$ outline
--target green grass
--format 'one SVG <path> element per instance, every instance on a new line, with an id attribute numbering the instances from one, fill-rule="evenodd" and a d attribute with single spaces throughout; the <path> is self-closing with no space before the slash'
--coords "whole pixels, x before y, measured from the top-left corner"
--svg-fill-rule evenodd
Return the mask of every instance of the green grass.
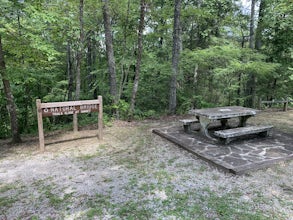
<path id="1" fill-rule="evenodd" d="M 113 210 L 114 206 L 111 204 L 110 199 L 109 197 L 101 194 L 95 194 L 97 195 L 93 198 L 89 199 L 89 202 L 88 200 L 87 205 L 89 208 L 86 212 L 85 214 L 87 218 L 92 219 L 96 217 L 101 217 L 106 213 L 104 212 L 111 213 L 107 211 L 109 210 Z"/>
<path id="2" fill-rule="evenodd" d="M 287 219 L 280 213 L 276 213 L 272 210 L 266 211 L 266 213 L 259 211 L 258 207 L 264 204 L 268 205 L 270 201 L 266 200 L 261 192 L 251 192 L 256 196 L 249 202 L 241 200 L 243 193 L 236 188 L 229 192 L 221 195 L 207 187 L 203 188 L 190 189 L 186 191 L 178 191 L 175 185 L 172 184 L 172 176 L 164 170 L 153 171 L 154 176 L 159 180 L 157 184 L 148 182 L 140 183 L 138 176 L 132 176 L 124 189 L 126 194 L 132 194 L 129 198 L 122 195 L 121 199 L 118 203 L 114 198 L 115 196 L 110 192 L 107 194 L 97 194 L 93 197 L 89 197 L 85 203 L 85 210 L 79 219 L 101 219 L 107 215 L 114 219 L 188 219 L 192 219 L 207 220 L 211 219 L 228 220 L 232 219 L 243 220 L 250 220 Z M 61 189 L 56 191 L 57 187 L 48 179 L 36 181 L 34 184 L 41 195 L 38 199 L 42 203 L 46 202 L 52 207 L 61 215 L 63 215 L 72 198 L 72 194 L 66 194 L 61 197 Z M 10 196 L 0 197 L 0 207 L 8 208 L 18 200 Z M 12 186 L 4 186 L 0 188 L 0 192 L 6 192 L 15 188 Z M 161 197 L 155 193 L 159 191 L 164 192 L 166 196 Z M 33 217 L 38 220 L 38 215 Z"/>
<path id="3" fill-rule="evenodd" d="M 137 191 L 133 200 L 127 200 L 116 203 L 111 199 L 110 195 L 105 195 L 97 194 L 96 197 L 90 199 L 87 204 L 88 209 L 84 217 L 88 219 L 97 219 L 102 218 L 106 214 L 113 217 L 110 219 L 185 219 L 193 219 L 206 220 L 211 219 L 228 220 L 232 219 L 243 220 L 255 220 L 284 219 L 286 218 L 272 212 L 265 213 L 258 211 L 258 209 L 255 205 L 254 201 L 248 202 L 244 202 L 240 199 L 243 193 L 236 191 L 230 192 L 226 194 L 219 195 L 208 188 L 199 189 L 195 189 L 183 192 L 178 192 L 175 187 L 168 184 L 164 187 L 160 184 L 151 184 L 145 183 L 137 187 L 137 183 L 136 179 L 132 179 L 129 183 L 129 187 L 124 188 L 127 190 Z M 165 198 L 157 197 L 154 192 L 159 189 L 167 194 Z"/>
<path id="4" fill-rule="evenodd" d="M 125 219 L 133 220 L 138 219 L 142 220 L 145 219 L 149 219 L 151 216 L 151 210 L 149 210 L 143 206 L 140 202 L 130 201 L 121 205 L 118 209 L 117 214 L 120 218 Z"/>
<path id="5" fill-rule="evenodd" d="M 59 196 L 62 195 L 61 190 L 57 190 L 55 193 L 56 186 L 54 183 L 50 183 L 50 178 L 46 178 L 48 179 L 39 180 L 34 183 L 35 186 L 37 186 L 40 196 L 39 200 L 41 201 L 45 201 L 47 200 L 49 205 L 57 209 L 61 209 L 64 207 L 66 207 L 69 203 L 72 197 L 72 193 L 68 194 L 64 194 L 63 196 Z"/>
<path id="6" fill-rule="evenodd" d="M 3 185 L 5 186 L 1 186 L 0 189 L 0 193 L 4 193 L 15 188 L 15 186 L 13 185 Z"/>
<path id="7" fill-rule="evenodd" d="M 10 196 L 0 196 L 0 210 L 4 211 L 6 209 L 10 208 L 13 204 L 14 203 L 19 199 L 14 195 L 16 193 L 12 193 L 14 194 Z M 9 191 L 16 189 L 16 186 L 12 184 L 10 185 L 5 185 L 0 187 L 0 194 L 3 194 Z"/>
<path id="8" fill-rule="evenodd" d="M 11 207 L 11 205 L 17 201 L 17 198 L 14 198 L 6 196 L 7 197 L 0 197 L 0 208 L 2 209 L 6 209 L 10 207 Z"/>

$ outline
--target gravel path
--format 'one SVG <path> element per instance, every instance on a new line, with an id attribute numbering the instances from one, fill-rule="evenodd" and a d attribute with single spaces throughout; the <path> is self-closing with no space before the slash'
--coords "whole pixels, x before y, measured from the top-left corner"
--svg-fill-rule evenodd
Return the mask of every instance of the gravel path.
<path id="1" fill-rule="evenodd" d="M 105 128 L 105 140 L 100 141 L 94 137 L 90 138 L 48 145 L 44 154 L 35 150 L 38 142 L 30 142 L 20 146 L 16 146 L 4 153 L 0 159 L 0 219 L 293 219 L 293 161 L 282 163 L 270 168 L 252 172 L 243 176 L 236 176 L 219 171 L 202 160 L 155 135 L 151 133 L 152 128 L 162 126 L 162 122 L 154 121 L 146 121 L 138 123 L 115 122 L 112 127 Z M 70 133 L 59 136 L 52 136 L 45 141 L 51 142 L 63 139 L 72 138 Z M 81 131 L 79 135 L 95 135 L 96 131 Z"/>

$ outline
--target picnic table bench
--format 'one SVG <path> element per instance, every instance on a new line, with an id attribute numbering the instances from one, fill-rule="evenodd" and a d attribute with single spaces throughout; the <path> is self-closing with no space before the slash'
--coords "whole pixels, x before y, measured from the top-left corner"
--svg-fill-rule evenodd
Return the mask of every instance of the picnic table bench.
<path id="1" fill-rule="evenodd" d="M 261 125 L 259 126 L 253 126 L 239 127 L 230 129 L 220 130 L 214 132 L 214 135 L 220 138 L 220 141 L 224 142 L 226 144 L 230 143 L 232 140 L 238 137 L 253 134 L 258 134 L 265 137 L 266 136 L 270 135 L 270 132 L 273 127 L 274 126 L 268 125 Z"/>
<path id="2" fill-rule="evenodd" d="M 191 128 L 192 124 L 197 123 L 199 123 L 199 120 L 196 118 L 192 118 L 194 119 L 185 119 L 179 120 L 183 125 L 184 130 L 186 133 L 190 133 L 192 129 Z"/>

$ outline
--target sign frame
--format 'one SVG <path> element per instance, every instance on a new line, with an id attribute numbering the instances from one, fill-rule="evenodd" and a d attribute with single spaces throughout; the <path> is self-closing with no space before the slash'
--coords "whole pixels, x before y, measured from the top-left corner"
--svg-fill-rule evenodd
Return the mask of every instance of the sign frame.
<path id="1" fill-rule="evenodd" d="M 101 141 L 103 138 L 103 105 L 102 96 L 98 96 L 98 99 L 92 100 L 66 101 L 68 102 L 58 102 L 42 103 L 40 98 L 36 100 L 37 112 L 38 125 L 39 141 L 39 147 L 41 151 L 45 150 L 44 136 L 43 121 L 43 117 L 47 117 L 61 115 L 74 115 L 81 113 L 85 113 L 98 112 L 98 137 Z M 78 126 L 77 123 L 73 123 L 73 131 L 77 131 Z"/>

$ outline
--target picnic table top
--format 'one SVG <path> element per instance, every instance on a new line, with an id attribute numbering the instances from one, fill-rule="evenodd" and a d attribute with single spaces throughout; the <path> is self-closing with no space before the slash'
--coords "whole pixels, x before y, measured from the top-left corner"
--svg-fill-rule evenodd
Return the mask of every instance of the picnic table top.
<path id="1" fill-rule="evenodd" d="M 194 114 L 197 116 L 203 116 L 208 118 L 209 119 L 224 119 L 236 117 L 249 116 L 254 116 L 259 111 L 255 109 L 238 106 L 226 106 L 224 107 L 209 108 L 201 109 L 193 109 L 189 111 L 190 114 Z"/>

